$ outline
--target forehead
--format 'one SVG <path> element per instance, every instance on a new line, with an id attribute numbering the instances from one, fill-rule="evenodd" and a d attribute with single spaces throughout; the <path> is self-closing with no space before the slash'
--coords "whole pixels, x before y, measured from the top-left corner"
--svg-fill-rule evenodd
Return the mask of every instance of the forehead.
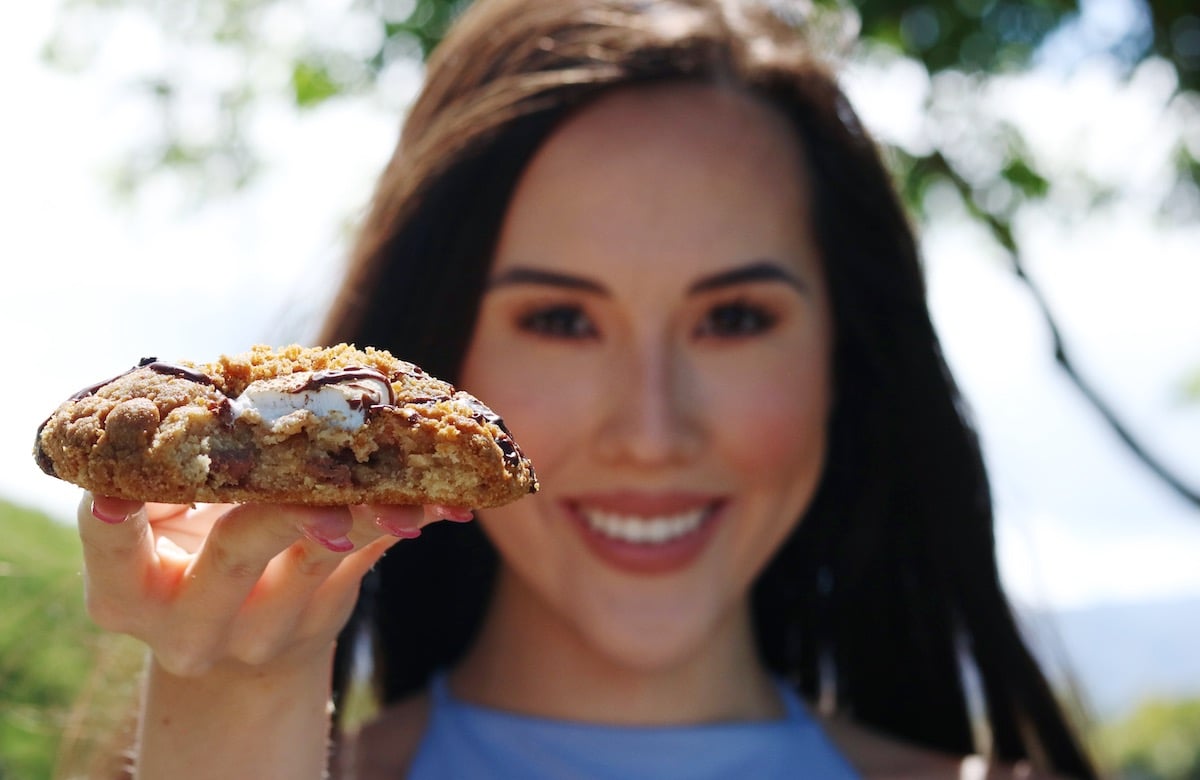
<path id="1" fill-rule="evenodd" d="M 685 254 L 699 261 L 726 262 L 809 244 L 807 185 L 799 138 L 779 111 L 753 96 L 716 86 L 680 83 L 623 88 L 597 100 L 567 119 L 536 153 L 518 183 L 502 230 L 497 263 L 516 252 L 523 261 L 556 261 L 564 258 L 526 256 L 529 251 L 566 242 L 585 254 L 592 252 L 610 262 L 619 256 L 641 261 Z"/>
<path id="2" fill-rule="evenodd" d="M 627 139 L 622 131 L 635 122 L 640 132 L 659 128 L 677 133 L 685 127 L 692 129 L 690 136 L 697 141 L 707 140 L 714 141 L 727 140 L 727 133 L 740 134 L 775 135 L 776 139 L 792 146 L 793 140 L 781 113 L 763 99 L 736 88 L 697 82 L 678 81 L 621 87 L 604 95 L 572 114 L 556 131 L 555 136 L 560 143 L 573 136 L 601 143 L 607 138 L 616 145 Z"/>

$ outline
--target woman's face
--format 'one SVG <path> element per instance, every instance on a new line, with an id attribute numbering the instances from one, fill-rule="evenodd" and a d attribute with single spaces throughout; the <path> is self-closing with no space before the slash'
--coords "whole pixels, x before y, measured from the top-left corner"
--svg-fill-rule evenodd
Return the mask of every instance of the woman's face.
<path id="1" fill-rule="evenodd" d="M 832 395 L 830 303 L 812 230 L 804 167 L 795 137 L 781 116 L 750 97 L 706 86 L 672 85 L 626 89 L 589 106 L 554 133 L 521 177 L 506 218 L 460 384 L 500 412 L 538 471 L 542 492 L 510 506 L 480 512 L 480 520 L 503 557 L 504 574 L 544 618 L 542 630 L 563 631 L 617 663 L 645 669 L 672 663 L 720 642 L 723 632 L 747 625 L 748 587 L 795 525 L 810 501 L 821 474 Z"/>

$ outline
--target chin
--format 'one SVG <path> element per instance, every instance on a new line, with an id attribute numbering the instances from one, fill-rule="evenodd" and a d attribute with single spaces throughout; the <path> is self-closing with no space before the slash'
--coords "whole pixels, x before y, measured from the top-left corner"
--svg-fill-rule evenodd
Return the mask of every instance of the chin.
<path id="1" fill-rule="evenodd" d="M 720 638 L 720 629 L 714 626 L 722 622 L 710 616 L 694 616 L 683 620 L 679 610 L 667 612 L 656 610 L 654 614 L 641 614 L 630 618 L 604 621 L 604 625 L 592 626 L 584 640 L 606 658 L 614 667 L 639 674 L 652 674 L 673 671 L 697 662 L 704 654 L 723 644 Z"/>

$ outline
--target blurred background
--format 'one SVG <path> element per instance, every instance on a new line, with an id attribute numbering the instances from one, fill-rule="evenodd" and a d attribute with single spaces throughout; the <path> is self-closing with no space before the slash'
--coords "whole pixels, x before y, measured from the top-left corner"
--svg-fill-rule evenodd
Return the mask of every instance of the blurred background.
<path id="1" fill-rule="evenodd" d="M 995 486 L 1001 573 L 1031 638 L 1105 765 L 1124 778 L 1200 778 L 1200 86 L 1200 8 L 1188 0 L 953 0 L 915 4 L 876 0 L 812 7 L 793 0 L 763 0 L 802 23 L 843 64 L 845 88 L 886 154 L 922 235 L 934 320 L 978 425 Z M 97 693 L 96 666 L 116 665 L 82 616 L 77 542 L 70 527 L 79 492 L 40 473 L 29 456 L 34 432 L 49 410 L 80 387 L 123 370 L 144 356 L 206 360 L 256 344 L 311 340 L 351 235 L 422 75 L 422 61 L 463 0 L 46 0 L 9 7 L 0 21 L 0 211 L 6 272 L 0 295 L 10 377 L 0 391 L 0 778 L 48 777 L 62 738 L 87 730 L 71 703 Z"/>

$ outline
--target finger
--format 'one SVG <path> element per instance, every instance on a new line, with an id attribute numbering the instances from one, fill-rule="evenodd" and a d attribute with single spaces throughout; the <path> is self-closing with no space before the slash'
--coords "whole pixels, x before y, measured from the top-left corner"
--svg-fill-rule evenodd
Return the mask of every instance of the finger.
<path id="1" fill-rule="evenodd" d="M 103 496 L 93 496 L 91 510 L 94 517 L 108 524 L 119 524 L 129 515 L 141 508 L 145 509 L 148 519 L 153 523 L 174 518 L 183 515 L 190 506 L 183 504 L 147 503 Z"/>
<path id="2" fill-rule="evenodd" d="M 227 644 L 235 621 L 270 561 L 282 551 L 308 536 L 341 538 L 351 522 L 344 508 L 324 509 L 295 506 L 258 505 L 235 505 L 217 518 L 199 550 L 180 573 L 177 588 L 169 613 L 171 625 L 160 631 L 154 646 L 158 662 L 176 675 L 200 674 L 228 655 Z"/>
<path id="3" fill-rule="evenodd" d="M 432 521 L 420 506 L 397 505 L 362 505 L 350 508 L 355 517 L 369 517 L 382 531 L 400 538 L 415 538 L 419 536 L 421 527 Z"/>
<path id="4" fill-rule="evenodd" d="M 78 527 L 83 551 L 85 596 L 88 613 L 97 624 L 108 630 L 134 634 L 140 621 L 148 617 L 148 609 L 138 607 L 147 601 L 146 585 L 151 579 L 149 575 L 155 563 L 154 542 L 143 505 L 137 502 L 92 495 L 85 492 L 78 510 Z"/>
<path id="5" fill-rule="evenodd" d="M 344 509 L 350 523 L 343 536 L 347 543 L 345 551 L 325 549 L 310 539 L 304 539 L 290 546 L 269 564 L 265 578 L 270 583 L 272 590 L 283 590 L 307 595 L 312 593 L 336 570 L 354 561 L 348 568 L 350 577 L 361 577 L 393 543 L 403 538 L 411 538 L 419 533 L 420 511 L 415 507 L 398 507 L 382 516 L 374 507 L 355 506 Z"/>
<path id="6" fill-rule="evenodd" d="M 473 512 L 469 509 L 434 504 L 421 506 L 401 505 L 384 505 L 372 504 L 354 508 L 355 511 L 373 514 L 377 525 L 390 534 L 404 538 L 415 538 L 420 535 L 421 528 L 434 522 L 445 520 L 456 522 L 466 522 L 473 519 Z"/>
<path id="7" fill-rule="evenodd" d="M 325 586 L 323 590 L 334 590 L 345 587 L 346 580 L 357 588 L 357 583 L 378 561 L 394 543 L 386 536 L 375 540 L 366 520 L 391 537 L 402 539 L 413 539 L 420 536 L 422 528 L 432 523 L 447 519 L 457 522 L 466 522 L 473 518 L 472 510 L 440 505 L 362 505 L 349 507 L 355 521 L 355 535 L 356 551 L 339 564 L 329 578 L 343 582 Z"/>
<path id="8" fill-rule="evenodd" d="M 216 521 L 233 507 L 228 504 L 201 504 L 193 508 L 180 505 L 150 504 L 147 508 L 155 535 L 160 538 L 165 536 L 181 548 L 190 553 L 196 553 L 201 547 Z"/>
<path id="9" fill-rule="evenodd" d="M 233 617 L 256 586 L 268 563 L 278 554 L 306 535 L 329 548 L 338 548 L 350 519 L 344 509 L 318 510 L 294 506 L 258 505 L 234 505 L 216 519 L 182 578 L 180 591 L 174 603 L 180 615 L 186 615 L 199 626 L 206 625 L 215 633 L 218 627 Z"/>
<path id="10" fill-rule="evenodd" d="M 413 543 L 392 537 L 382 537 L 349 555 L 315 591 L 305 612 L 300 615 L 302 633 L 313 633 L 331 621 L 340 630 L 350 615 L 359 595 L 359 587 L 365 575 L 391 547 L 399 543 Z"/>
<path id="11" fill-rule="evenodd" d="M 352 520 L 345 508 L 311 508 L 298 506 L 245 504 L 233 506 L 216 519 L 187 573 L 188 581 L 198 585 L 181 594 L 180 602 L 209 603 L 214 607 L 236 608 L 247 598 L 272 559 L 302 538 L 307 538 L 335 555 L 352 549 L 352 543 L 346 535 Z"/>
<path id="12" fill-rule="evenodd" d="M 436 505 L 428 505 L 424 507 L 426 517 L 432 520 L 440 520 L 444 519 L 453 522 L 468 522 L 473 519 L 474 515 L 471 509 L 446 505 L 434 504 Z"/>
<path id="13" fill-rule="evenodd" d="M 327 614 L 341 615 L 344 622 L 357 597 L 359 582 L 396 541 L 395 537 L 410 539 L 420 534 L 420 528 L 444 518 L 444 513 L 421 506 L 400 506 L 368 505 L 350 508 L 356 519 L 355 529 L 370 529 L 363 519 L 370 519 L 377 528 L 390 529 L 390 535 L 367 541 L 370 531 L 364 530 L 362 538 L 356 538 L 358 549 L 341 562 L 314 594 L 308 616 Z M 415 532 L 408 532 L 415 526 Z"/>
<path id="14" fill-rule="evenodd" d="M 233 627 L 229 642 L 232 654 L 244 663 L 257 664 L 274 658 L 295 643 L 323 635 L 331 639 L 342 627 L 356 598 L 360 579 L 390 546 L 400 541 L 404 530 L 417 524 L 421 516 L 418 508 L 412 507 L 391 517 L 401 526 L 399 534 L 389 532 L 378 520 L 377 514 L 366 507 L 352 507 L 349 511 L 353 524 L 346 535 L 353 543 L 354 551 L 342 554 L 335 553 L 306 538 L 300 539 L 270 561 L 260 581 L 262 586 L 254 591 Z M 313 604 L 316 592 L 331 593 Z"/>
<path id="15" fill-rule="evenodd" d="M 306 609 L 300 616 L 297 632 L 301 635 L 314 635 L 332 626 L 340 632 L 351 614 L 359 596 L 361 583 L 368 572 L 392 546 L 401 543 L 412 543 L 390 536 L 380 538 L 364 546 L 348 556 L 315 591 Z"/>
<path id="16" fill-rule="evenodd" d="M 87 505 L 92 516 L 106 524 L 113 525 L 122 523 L 125 519 L 144 505 L 140 502 L 105 496 L 95 496 L 85 491 L 81 507 Z"/>
<path id="17" fill-rule="evenodd" d="M 148 517 L 151 523 L 155 523 L 184 515 L 189 510 L 189 505 L 183 504 L 147 503 L 145 505 Z"/>
<path id="18" fill-rule="evenodd" d="M 420 528 L 424 523 L 424 514 L 419 506 L 406 506 L 360 505 L 349 507 L 354 524 L 350 535 L 357 549 L 338 565 L 338 575 L 354 580 L 354 586 L 379 559 L 396 541 L 414 538 L 420 534 Z"/>

